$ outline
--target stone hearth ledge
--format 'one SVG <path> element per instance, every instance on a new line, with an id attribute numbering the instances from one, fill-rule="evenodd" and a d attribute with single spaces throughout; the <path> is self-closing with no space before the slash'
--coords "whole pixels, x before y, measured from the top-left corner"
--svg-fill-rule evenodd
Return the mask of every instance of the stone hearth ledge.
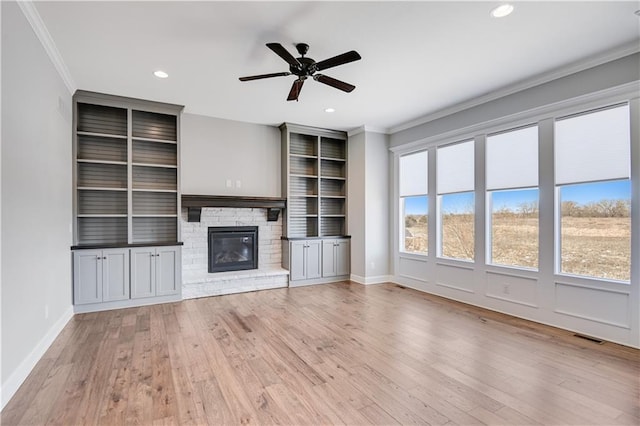
<path id="1" fill-rule="evenodd" d="M 182 295 L 183 299 L 188 299 L 221 295 L 269 289 L 288 287 L 288 279 L 289 271 L 281 268 L 273 268 L 271 269 L 263 269 L 240 271 L 236 271 L 213 273 L 198 279 L 183 281 L 182 290 Z"/>

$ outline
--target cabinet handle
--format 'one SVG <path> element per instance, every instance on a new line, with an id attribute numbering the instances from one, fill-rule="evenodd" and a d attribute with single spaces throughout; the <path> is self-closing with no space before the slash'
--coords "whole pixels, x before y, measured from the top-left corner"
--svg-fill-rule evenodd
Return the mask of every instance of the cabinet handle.
<path id="1" fill-rule="evenodd" d="M 107 257 L 105 256 L 101 259 L 106 260 L 107 260 Z"/>
<path id="2" fill-rule="evenodd" d="M 98 257 L 95 259 L 99 260 L 103 258 L 101 256 L 96 256 Z"/>

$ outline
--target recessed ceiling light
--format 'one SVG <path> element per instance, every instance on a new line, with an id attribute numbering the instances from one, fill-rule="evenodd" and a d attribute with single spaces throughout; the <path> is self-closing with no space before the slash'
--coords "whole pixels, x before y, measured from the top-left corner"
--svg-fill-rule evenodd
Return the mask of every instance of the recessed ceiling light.
<path id="1" fill-rule="evenodd" d="M 514 6 L 510 4 L 503 4 L 493 9 L 490 13 L 492 17 L 496 18 L 500 18 L 505 17 L 512 13 L 514 9 Z"/>
<path id="2" fill-rule="evenodd" d="M 335 112 L 335 109 L 330 107 L 328 109 L 327 107 L 324 111 L 327 113 L 331 113 Z"/>
<path id="3" fill-rule="evenodd" d="M 163 79 L 168 77 L 168 74 L 165 72 L 161 70 L 158 70 L 153 73 L 156 77 L 160 78 L 164 78 Z"/>

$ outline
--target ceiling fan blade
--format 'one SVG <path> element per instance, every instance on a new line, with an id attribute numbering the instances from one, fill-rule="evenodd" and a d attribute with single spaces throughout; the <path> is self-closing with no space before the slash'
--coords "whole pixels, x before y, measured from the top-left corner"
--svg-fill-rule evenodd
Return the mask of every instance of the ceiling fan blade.
<path id="1" fill-rule="evenodd" d="M 292 86 L 288 96 L 287 101 L 291 101 L 293 100 L 298 101 L 298 98 L 305 80 L 303 79 L 298 79 L 296 80 L 295 80 Z"/>
<path id="2" fill-rule="evenodd" d="M 342 54 L 316 63 L 316 67 L 318 71 L 355 61 L 360 60 L 361 56 L 357 52 L 353 50 Z"/>
<path id="3" fill-rule="evenodd" d="M 317 74 L 313 76 L 314 80 L 315 80 L 348 93 L 354 90 L 355 86 L 345 82 L 336 79 L 322 74 Z"/>
<path id="4" fill-rule="evenodd" d="M 248 81 L 267 78 L 284 76 L 288 76 L 292 74 L 289 72 L 280 72 L 278 73 L 274 73 L 259 75 L 252 76 L 242 77 L 239 78 L 240 81 Z"/>
<path id="5" fill-rule="evenodd" d="M 293 66 L 297 66 L 298 67 L 302 65 L 296 58 L 279 43 L 268 43 L 265 45 L 269 48 L 288 63 Z"/>

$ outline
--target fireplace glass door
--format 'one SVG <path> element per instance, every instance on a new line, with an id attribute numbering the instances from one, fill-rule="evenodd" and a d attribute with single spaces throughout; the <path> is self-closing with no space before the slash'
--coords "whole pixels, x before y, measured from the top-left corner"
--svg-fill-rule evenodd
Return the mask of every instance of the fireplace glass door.
<path id="1" fill-rule="evenodd" d="M 258 227 L 210 227 L 208 230 L 208 253 L 209 257 L 208 268 L 209 273 L 228 271 L 255 269 L 258 267 Z"/>

